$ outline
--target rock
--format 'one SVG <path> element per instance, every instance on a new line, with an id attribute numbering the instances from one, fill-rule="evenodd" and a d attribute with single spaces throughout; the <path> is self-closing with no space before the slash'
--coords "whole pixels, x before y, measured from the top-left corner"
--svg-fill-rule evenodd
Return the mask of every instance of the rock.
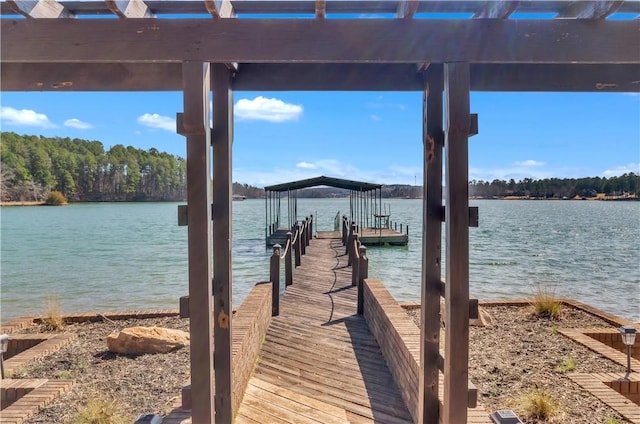
<path id="1" fill-rule="evenodd" d="M 179 330 L 157 327 L 139 327 L 134 327 L 126 328 L 120 331 L 115 331 L 107 337 L 107 342 L 108 350 L 115 353 L 139 355 L 150 353 L 165 353 L 179 349 L 185 346 L 189 345 L 190 337 L 189 333 Z"/>

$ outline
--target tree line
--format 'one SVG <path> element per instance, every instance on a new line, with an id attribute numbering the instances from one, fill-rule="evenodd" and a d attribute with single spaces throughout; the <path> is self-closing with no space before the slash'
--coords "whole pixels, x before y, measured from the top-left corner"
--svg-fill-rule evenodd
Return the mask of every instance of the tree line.
<path id="1" fill-rule="evenodd" d="M 506 181 L 496 179 L 490 182 L 471 180 L 469 187 L 469 195 L 488 198 L 514 196 L 552 199 L 575 198 L 593 198 L 602 193 L 605 197 L 614 198 L 640 198 L 640 175 L 630 172 L 622 175 L 608 178 L 604 177 L 568 178 L 549 178 L 537 180 L 525 178 L 517 182 L 513 179 Z"/>
<path id="2" fill-rule="evenodd" d="M 102 142 L 74 138 L 48 137 L 29 135 L 21 135 L 11 132 L 0 132 L 0 151 L 1 173 L 0 178 L 2 201 L 42 201 L 52 191 L 60 191 L 71 201 L 180 201 L 186 199 L 186 162 L 183 158 L 159 151 L 153 147 L 147 151 L 130 146 L 116 145 L 105 151 Z"/>

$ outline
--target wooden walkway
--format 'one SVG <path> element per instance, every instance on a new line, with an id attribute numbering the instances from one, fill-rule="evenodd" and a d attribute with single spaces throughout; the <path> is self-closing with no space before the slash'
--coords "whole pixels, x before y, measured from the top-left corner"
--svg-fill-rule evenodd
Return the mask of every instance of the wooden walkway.
<path id="1" fill-rule="evenodd" d="M 356 288 L 351 286 L 351 269 L 347 267 L 347 257 L 339 239 L 316 239 L 307 248 L 307 255 L 295 272 L 293 285 L 288 287 L 280 303 L 280 316 L 273 317 L 254 372 L 237 415 L 236 423 L 365 423 L 378 422 L 390 424 L 412 422 L 411 416 L 389 371 L 376 341 L 363 317 L 356 314 Z"/>

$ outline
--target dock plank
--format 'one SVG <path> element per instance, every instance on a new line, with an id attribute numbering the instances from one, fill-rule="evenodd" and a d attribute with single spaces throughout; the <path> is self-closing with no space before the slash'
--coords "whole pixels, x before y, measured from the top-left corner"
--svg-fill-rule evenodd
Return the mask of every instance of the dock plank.
<path id="1" fill-rule="evenodd" d="M 367 422 L 403 423 L 412 422 L 411 416 L 389 371 L 376 341 L 363 317 L 356 314 L 357 290 L 351 284 L 351 273 L 341 241 L 336 238 L 313 239 L 308 247 L 301 266 L 295 269 L 293 285 L 288 287 L 280 302 L 280 315 L 273 318 L 259 355 L 259 360 L 238 413 L 242 423 L 254 421 L 262 414 L 262 420 L 281 420 L 278 422 Z"/>

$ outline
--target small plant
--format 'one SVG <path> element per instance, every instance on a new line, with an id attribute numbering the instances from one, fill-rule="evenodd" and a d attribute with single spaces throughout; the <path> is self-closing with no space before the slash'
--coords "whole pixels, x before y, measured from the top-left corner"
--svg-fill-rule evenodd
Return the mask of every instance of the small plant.
<path id="1" fill-rule="evenodd" d="M 62 328 L 63 324 L 63 320 L 61 312 L 59 297 L 54 295 L 49 295 L 46 300 L 45 307 L 45 313 L 41 320 L 45 330 L 48 331 L 56 331 Z"/>
<path id="2" fill-rule="evenodd" d="M 551 327 L 551 333 L 555 335 L 558 334 L 558 326 L 555 324 L 554 323 Z"/>
<path id="3" fill-rule="evenodd" d="M 544 420 L 551 418 L 557 411 L 558 407 L 557 403 L 553 400 L 549 391 L 535 387 L 523 395 L 520 402 L 525 415 L 530 418 Z"/>
<path id="4" fill-rule="evenodd" d="M 608 417 L 605 421 L 605 423 L 603 424 L 622 424 L 622 421 L 614 417 Z"/>
<path id="5" fill-rule="evenodd" d="M 559 319 L 562 313 L 562 303 L 555 295 L 555 291 L 548 289 L 539 287 L 533 297 L 532 304 L 534 308 L 534 313 L 536 316 L 545 317 L 552 319 Z"/>
<path id="6" fill-rule="evenodd" d="M 57 206 L 67 204 L 67 199 L 61 192 L 57 191 L 51 191 L 48 196 L 45 202 L 46 205 L 50 205 Z"/>
<path id="7" fill-rule="evenodd" d="M 9 379 L 18 378 L 23 378 L 27 377 L 28 373 L 27 368 L 24 366 L 14 369 L 9 369 L 5 370 L 5 375 L 4 377 Z"/>
<path id="8" fill-rule="evenodd" d="M 74 374 L 71 371 L 67 370 L 63 370 L 59 372 L 58 377 L 60 379 L 71 379 L 75 378 Z"/>
<path id="9" fill-rule="evenodd" d="M 77 412 L 74 420 L 74 424 L 124 424 L 129 422 L 122 414 L 122 406 L 114 399 L 108 399 L 101 396 L 97 396 L 88 399 L 85 405 L 81 406 Z"/>
<path id="10" fill-rule="evenodd" d="M 570 358 L 565 358 L 563 361 L 556 369 L 558 372 L 563 373 L 569 372 L 575 370 L 577 365 L 575 360 L 574 359 L 569 357 Z"/>

